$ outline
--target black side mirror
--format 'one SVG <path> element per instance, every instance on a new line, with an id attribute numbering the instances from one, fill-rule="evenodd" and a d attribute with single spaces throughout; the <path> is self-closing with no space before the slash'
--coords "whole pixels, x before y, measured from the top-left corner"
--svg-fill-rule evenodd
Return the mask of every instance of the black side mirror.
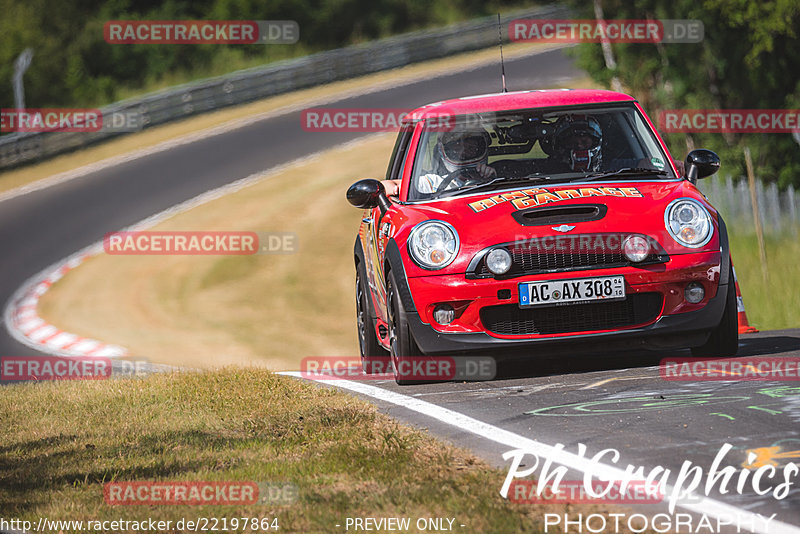
<path id="1" fill-rule="evenodd" d="M 353 206 L 363 209 L 371 209 L 379 205 L 383 214 L 391 207 L 391 203 L 386 196 L 384 186 L 380 181 L 373 179 L 363 179 L 351 185 L 348 190 L 346 195 L 347 199 Z"/>
<path id="2" fill-rule="evenodd" d="M 704 178 L 712 175 L 718 171 L 720 167 L 720 159 L 718 155 L 712 151 L 705 149 L 697 149 L 692 151 L 687 155 L 685 163 L 685 170 L 686 178 L 692 183 L 696 183 L 698 179 Z"/>

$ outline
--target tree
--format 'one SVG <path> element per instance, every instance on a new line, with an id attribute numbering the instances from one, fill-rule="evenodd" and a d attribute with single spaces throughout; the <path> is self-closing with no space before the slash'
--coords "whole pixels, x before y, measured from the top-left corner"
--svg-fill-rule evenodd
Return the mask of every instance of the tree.
<path id="1" fill-rule="evenodd" d="M 612 73 L 605 68 L 600 44 L 580 44 L 576 52 L 579 64 L 596 80 L 608 86 L 613 75 L 618 76 L 627 90 L 641 102 L 651 116 L 668 109 L 800 109 L 800 84 L 796 74 L 800 69 L 800 55 L 795 52 L 800 44 L 800 5 L 794 0 L 768 0 L 756 3 L 745 0 L 636 0 L 603 0 L 602 5 L 605 19 L 697 19 L 703 22 L 705 31 L 704 40 L 696 44 L 668 44 L 616 43 L 612 45 L 618 68 Z M 719 152 L 727 174 L 744 175 L 743 145 L 750 146 L 756 160 L 757 173 L 763 180 L 800 186 L 800 149 L 789 134 L 691 134 L 667 134 L 666 139 L 678 158 L 683 150 L 703 146 Z M 593 5 L 577 0 L 567 0 L 577 18 L 594 18 Z"/>

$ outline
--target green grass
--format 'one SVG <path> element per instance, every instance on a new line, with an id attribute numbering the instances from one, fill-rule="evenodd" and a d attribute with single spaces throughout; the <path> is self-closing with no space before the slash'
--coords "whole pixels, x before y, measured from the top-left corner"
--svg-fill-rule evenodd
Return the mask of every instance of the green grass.
<path id="1" fill-rule="evenodd" d="M 37 521 L 39 517 L 65 520 L 148 519 L 176 521 L 181 518 L 250 516 L 279 518 L 280 532 L 342 532 L 345 517 L 451 517 L 466 525 L 465 532 L 541 532 L 542 506 L 509 504 L 498 495 L 506 472 L 490 467 L 468 453 L 438 442 L 421 431 L 397 424 L 368 403 L 337 391 L 256 369 L 225 369 L 213 372 L 159 375 L 142 379 L 6 385 L 0 398 L 3 432 L 0 441 L 0 517 Z M 110 506 L 103 501 L 104 482 L 133 480 L 170 481 L 247 481 L 295 484 L 300 496 L 294 504 L 237 506 Z M 547 511 L 566 511 L 562 505 L 548 505 Z"/>
<path id="2" fill-rule="evenodd" d="M 768 330 L 800 327 L 800 240 L 789 232 L 780 236 L 765 236 L 766 266 L 762 265 L 759 252 L 758 242 L 755 234 L 743 234 L 729 229 L 732 257 L 750 324 L 761 330 Z M 763 270 L 768 274 L 768 280 L 764 281 Z"/>

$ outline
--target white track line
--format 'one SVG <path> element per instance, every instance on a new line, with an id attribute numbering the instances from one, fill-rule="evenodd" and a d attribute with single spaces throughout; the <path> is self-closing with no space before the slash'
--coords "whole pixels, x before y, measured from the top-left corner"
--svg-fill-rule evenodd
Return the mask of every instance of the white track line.
<path id="1" fill-rule="evenodd" d="M 583 473 L 592 472 L 598 477 L 607 480 L 622 480 L 626 478 L 625 471 L 613 466 L 592 462 L 588 459 L 531 439 L 426 401 L 363 383 L 346 380 L 320 380 L 323 382 L 405 408 L 422 414 L 444 423 L 513 449 L 521 449 Z M 719 519 L 735 517 L 750 521 L 752 525 L 758 525 L 763 522 L 752 513 L 707 497 L 698 496 L 691 502 L 676 502 L 677 506 L 698 514 L 704 514 Z M 762 534 L 800 534 L 800 527 L 773 519 L 769 524 L 769 529 L 756 528 L 750 531 Z M 301 378 L 308 378 L 298 371 L 286 371 L 278 374 Z M 671 493 L 672 488 L 668 486 L 664 492 L 665 495 Z"/>
<path id="2" fill-rule="evenodd" d="M 103 252 L 103 241 L 98 241 L 41 271 L 30 278 L 15 292 L 6 304 L 3 317 L 6 329 L 15 340 L 38 351 L 59 356 L 90 356 L 119 357 L 131 355 L 126 348 L 78 336 L 61 330 L 38 317 L 36 308 L 42 295 L 68 271 L 76 267 L 88 258 Z M 136 223 L 119 231 L 141 231 L 174 216 L 250 186 L 283 172 L 289 168 L 319 159 L 326 152 L 351 148 L 368 140 L 385 134 L 379 133 L 366 135 L 353 140 L 291 161 L 262 172 L 256 173 L 220 187 L 206 192 Z"/>

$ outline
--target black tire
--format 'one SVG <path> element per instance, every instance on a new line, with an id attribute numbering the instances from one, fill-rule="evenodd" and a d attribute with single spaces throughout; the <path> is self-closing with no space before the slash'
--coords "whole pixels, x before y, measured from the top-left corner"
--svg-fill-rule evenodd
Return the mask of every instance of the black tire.
<path id="1" fill-rule="evenodd" d="M 380 344 L 376 336 L 373 319 L 374 315 L 371 310 L 368 289 L 363 265 L 359 263 L 356 270 L 356 309 L 357 327 L 362 367 L 365 374 L 385 373 L 389 371 L 390 358 L 388 353 Z"/>
<path id="2" fill-rule="evenodd" d="M 702 357 L 730 357 L 735 355 L 738 350 L 738 329 L 737 306 L 735 288 L 735 284 L 733 279 L 732 270 L 729 270 L 729 282 L 727 288 L 726 303 L 724 312 L 720 323 L 712 332 L 707 342 L 703 345 L 691 348 L 693 356 Z"/>
<path id="3" fill-rule="evenodd" d="M 420 383 L 422 381 L 403 378 L 399 371 L 403 367 L 402 363 L 412 357 L 422 356 L 423 354 L 416 343 L 408 325 L 407 314 L 397 290 L 398 285 L 393 271 L 390 271 L 387 278 L 387 307 L 389 323 L 389 330 L 390 352 L 395 381 L 399 385 L 408 385 Z"/>

